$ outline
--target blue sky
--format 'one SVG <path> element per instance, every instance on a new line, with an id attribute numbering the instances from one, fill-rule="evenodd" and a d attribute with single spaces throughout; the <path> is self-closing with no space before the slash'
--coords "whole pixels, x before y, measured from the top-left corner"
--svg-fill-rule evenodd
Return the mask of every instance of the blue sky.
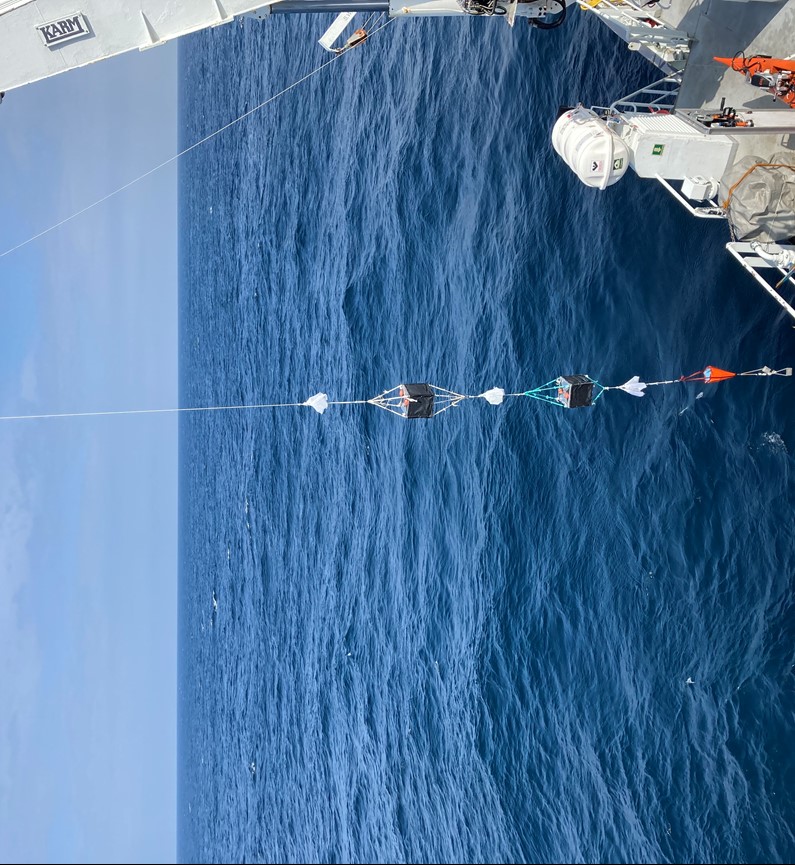
<path id="1" fill-rule="evenodd" d="M 4 861 L 169 861 L 176 857 L 176 752 L 177 422 L 174 415 L 0 422 L 0 659 L 0 858 Z M 177 405 L 177 319 L 176 168 L 173 164 L 110 201 L 0 261 L 0 414 L 171 407 Z M 8 93 L 0 109 L 0 253 L 173 155 L 176 150 L 176 45 L 136 52 Z"/>

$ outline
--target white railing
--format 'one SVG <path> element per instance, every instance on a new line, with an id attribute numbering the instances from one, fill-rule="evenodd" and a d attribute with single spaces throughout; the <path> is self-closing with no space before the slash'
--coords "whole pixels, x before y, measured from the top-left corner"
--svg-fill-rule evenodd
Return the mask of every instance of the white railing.
<path id="1" fill-rule="evenodd" d="M 33 0 L 0 0 L 0 15 L 4 14 L 29 4 Z"/>
<path id="2" fill-rule="evenodd" d="M 628 94 L 613 102 L 608 108 L 592 106 L 592 110 L 609 115 L 648 113 L 673 113 L 681 84 L 682 76 L 681 72 L 675 72 L 647 86 Z"/>
<path id="3" fill-rule="evenodd" d="M 735 242 L 727 243 L 726 248 L 741 265 L 772 298 L 795 320 L 795 310 L 790 301 L 795 300 L 795 247 L 784 244 L 762 244 L 758 242 Z M 787 289 L 789 300 L 782 294 L 782 289 Z M 771 248 L 776 248 L 782 255 L 771 252 Z M 786 262 L 789 257 L 792 266 Z"/>
<path id="4" fill-rule="evenodd" d="M 670 26 L 630 0 L 584 0 L 580 4 L 580 8 L 592 13 L 600 18 L 625 41 L 630 49 L 639 51 L 656 65 L 668 70 L 680 69 L 684 67 L 689 52 L 691 38 L 688 33 Z"/>

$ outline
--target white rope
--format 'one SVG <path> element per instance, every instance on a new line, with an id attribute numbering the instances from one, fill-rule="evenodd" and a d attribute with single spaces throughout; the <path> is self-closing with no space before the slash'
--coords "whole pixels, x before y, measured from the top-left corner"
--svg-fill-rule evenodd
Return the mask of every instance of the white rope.
<path id="1" fill-rule="evenodd" d="M 319 393 L 302 402 L 206 406 L 169 408 L 50 413 L 0 416 L 0 421 L 30 420 L 168 414 L 208 412 L 247 411 L 266 409 L 296 407 L 309 407 L 322 414 L 329 406 L 372 405 L 398 415 L 405 417 L 404 406 L 418 401 L 404 394 L 401 384 L 368 399 L 328 400 L 326 393 Z M 536 395 L 545 387 L 519 393 L 500 393 L 497 401 L 487 399 L 491 393 L 466 395 L 435 385 L 429 385 L 437 400 L 432 416 L 436 416 L 451 408 L 459 406 L 463 401 L 485 398 L 494 405 L 500 404 L 504 397 L 533 397 L 555 402 L 552 397 Z M 652 382 L 637 382 L 633 379 L 623 385 L 602 387 L 594 402 L 603 391 L 626 390 L 636 396 L 643 395 L 630 390 L 629 385 L 639 385 L 642 389 L 650 386 L 689 383 L 697 379 L 684 378 Z M 739 376 L 792 376 L 792 368 L 773 369 L 769 367 L 762 367 L 757 369 L 735 374 Z"/>
<path id="2" fill-rule="evenodd" d="M 366 31 L 368 27 L 373 26 L 377 28 L 381 20 L 384 16 L 383 11 L 376 19 L 376 14 L 374 11 L 368 18 L 362 28 Z M 373 22 L 374 17 L 376 20 Z M 374 32 L 378 32 L 375 29 Z"/>
<path id="3" fill-rule="evenodd" d="M 0 416 L 0 421 L 28 420 L 113 416 L 162 414 L 255 410 L 275 408 L 298 407 L 308 407 L 308 402 L 293 402 L 287 403 L 229 405 L 190 407 L 99 411 L 52 413 Z M 380 396 L 372 399 L 364 399 L 340 401 L 329 401 L 327 405 L 331 406 L 379 404 Z"/>
<path id="4" fill-rule="evenodd" d="M 294 407 L 306 406 L 306 403 L 281 403 L 279 404 L 261 404 L 239 405 L 170 408 L 80 412 L 36 414 L 7 416 L 0 416 L 0 421 L 90 417 L 134 415 L 167 414 L 193 412 L 208 412 L 253 410 L 269 408 Z"/>
<path id="5" fill-rule="evenodd" d="M 7 256 L 64 225 L 131 187 L 163 168 L 175 162 L 182 157 L 265 107 L 320 72 L 348 52 L 343 52 L 339 55 L 336 55 L 274 95 L 220 128 L 201 139 L 183 150 L 97 200 L 47 228 L 30 237 L 26 240 L 0 253 L 0 258 Z M 386 24 L 374 31 L 373 35 L 381 30 L 395 19 L 390 19 Z"/>

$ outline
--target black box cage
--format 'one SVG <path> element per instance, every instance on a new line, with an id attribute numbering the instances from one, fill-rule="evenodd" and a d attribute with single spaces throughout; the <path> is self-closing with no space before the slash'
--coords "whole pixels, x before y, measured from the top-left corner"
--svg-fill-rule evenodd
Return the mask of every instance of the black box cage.
<path id="1" fill-rule="evenodd" d="M 434 413 L 434 404 L 435 392 L 429 384 L 423 383 L 415 383 L 411 384 L 401 384 L 400 391 L 405 416 L 409 419 L 420 418 L 424 419 L 431 418 Z"/>
<path id="2" fill-rule="evenodd" d="M 567 408 L 587 407 L 593 405 L 593 398 L 594 382 L 586 375 L 570 375 L 558 377 L 558 392 L 557 399 Z"/>

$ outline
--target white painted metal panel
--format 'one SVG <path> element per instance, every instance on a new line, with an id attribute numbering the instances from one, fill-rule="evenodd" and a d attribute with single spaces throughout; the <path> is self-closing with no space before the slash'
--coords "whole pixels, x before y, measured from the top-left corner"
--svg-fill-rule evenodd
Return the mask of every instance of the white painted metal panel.
<path id="1" fill-rule="evenodd" d="M 356 13 L 354 12 L 341 12 L 335 19 L 331 25 L 318 41 L 321 46 L 328 51 L 332 51 L 335 42 L 354 18 Z"/>
<path id="2" fill-rule="evenodd" d="M 182 35 L 232 20 L 233 16 L 255 10 L 267 4 L 262 0 L 32 0 L 21 5 L 15 0 L 5 0 L 0 10 L 0 91 L 6 91 L 57 73 L 84 65 L 137 48 L 142 49 L 176 38 Z M 69 19 L 77 15 L 88 22 L 90 32 L 74 40 L 46 45 L 37 27 Z"/>

